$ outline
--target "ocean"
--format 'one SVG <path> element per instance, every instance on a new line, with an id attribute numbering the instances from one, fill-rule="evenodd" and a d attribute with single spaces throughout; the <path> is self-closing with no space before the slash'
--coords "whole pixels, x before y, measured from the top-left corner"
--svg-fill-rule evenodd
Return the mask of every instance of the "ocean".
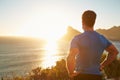
<path id="1" fill-rule="evenodd" d="M 31 70 L 37 68 L 35 67 L 40 67 L 45 68 L 55 65 L 55 62 L 61 59 L 65 59 L 66 55 L 67 55 L 67 47 L 66 43 L 65 43 L 61 45 L 59 42 L 59 44 L 55 44 L 58 42 L 49 42 L 48 44 L 48 42 L 41 39 L 24 38 L 12 37 L 0 37 L 0 75 L 5 75 L 13 73 L 18 74 L 24 74 L 31 71 Z"/>
<path id="2" fill-rule="evenodd" d="M 26 73 L 31 71 L 33 69 L 37 67 L 47 68 L 48 67 L 55 65 L 55 62 L 61 59 L 65 59 L 67 55 L 69 47 L 69 43 L 67 43 L 63 41 L 59 42 L 49 42 L 49 43 L 43 40 L 34 39 L 30 38 L 26 38 L 10 37 L 0 37 L 0 76 L 1 76 L 13 73 L 19 74 L 23 75 L 21 74 L 26 74 Z M 120 42 L 118 41 L 112 41 L 113 45 L 114 43 L 115 45 L 119 51 L 120 52 Z M 120 54 L 119 53 L 119 56 L 120 58 Z"/>

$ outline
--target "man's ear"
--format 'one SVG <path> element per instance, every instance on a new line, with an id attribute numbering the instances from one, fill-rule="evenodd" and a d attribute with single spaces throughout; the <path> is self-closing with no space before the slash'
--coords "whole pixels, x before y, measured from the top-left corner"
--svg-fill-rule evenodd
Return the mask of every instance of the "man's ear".
<path id="1" fill-rule="evenodd" d="M 82 20 L 82 28 L 84 29 L 85 24 L 84 24 Z"/>
<path id="2" fill-rule="evenodd" d="M 82 26 L 84 26 L 85 25 L 83 21 L 82 22 Z"/>

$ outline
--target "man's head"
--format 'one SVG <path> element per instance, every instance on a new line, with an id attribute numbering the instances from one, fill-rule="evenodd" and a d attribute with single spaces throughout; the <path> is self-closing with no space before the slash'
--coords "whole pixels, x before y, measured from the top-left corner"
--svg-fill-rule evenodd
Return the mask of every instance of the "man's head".
<path id="1" fill-rule="evenodd" d="M 96 13 L 94 11 L 88 10 L 86 11 L 82 14 L 82 24 L 88 27 L 92 28 L 94 26 L 96 18 Z"/>

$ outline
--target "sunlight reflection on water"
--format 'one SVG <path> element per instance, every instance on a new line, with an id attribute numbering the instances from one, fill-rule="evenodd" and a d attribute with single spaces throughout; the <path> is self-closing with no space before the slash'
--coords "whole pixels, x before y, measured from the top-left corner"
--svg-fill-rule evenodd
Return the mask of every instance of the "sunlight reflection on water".
<path id="1" fill-rule="evenodd" d="M 58 49 L 57 42 L 53 41 L 51 42 L 47 42 L 49 43 L 45 46 L 46 52 L 44 54 L 42 64 L 41 62 L 42 68 L 47 68 L 53 66 L 55 66 L 56 62 L 56 61 L 60 60 L 60 57 L 58 56 L 59 54 L 58 53 Z"/>

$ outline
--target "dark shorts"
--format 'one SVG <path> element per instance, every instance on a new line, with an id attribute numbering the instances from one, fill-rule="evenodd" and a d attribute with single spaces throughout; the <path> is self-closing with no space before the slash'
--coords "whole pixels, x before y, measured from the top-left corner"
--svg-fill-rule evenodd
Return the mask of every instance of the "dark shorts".
<path id="1" fill-rule="evenodd" d="M 102 75 L 98 75 L 90 74 L 80 74 L 76 76 L 75 75 L 74 80 L 102 80 Z"/>

